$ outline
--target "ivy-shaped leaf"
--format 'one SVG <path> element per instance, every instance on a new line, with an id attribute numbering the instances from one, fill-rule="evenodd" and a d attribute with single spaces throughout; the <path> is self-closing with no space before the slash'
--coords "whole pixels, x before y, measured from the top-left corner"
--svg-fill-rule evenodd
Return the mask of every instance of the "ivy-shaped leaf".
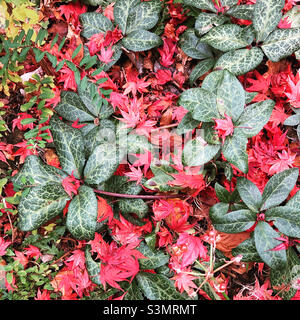
<path id="1" fill-rule="evenodd" d="M 138 248 L 137 249 L 146 257 L 148 258 L 144 259 L 139 259 L 139 263 L 140 269 L 145 270 L 155 269 L 169 262 L 169 256 L 162 252 L 162 251 L 155 249 L 155 251 L 151 250 L 145 242 L 141 242 Z"/>
<path id="2" fill-rule="evenodd" d="M 253 19 L 253 25 L 257 33 L 257 37 L 256 38 L 257 42 L 264 41 L 267 37 L 276 27 L 280 21 L 282 17 L 282 10 L 284 6 L 285 2 L 284 0 L 257 0 L 254 8 Z"/>
<path id="3" fill-rule="evenodd" d="M 85 262 L 88 273 L 91 280 L 95 284 L 100 286 L 101 284 L 100 277 L 101 263 L 99 262 L 95 262 L 92 257 L 90 250 L 91 249 L 90 245 L 87 245 L 85 249 Z"/>
<path id="4" fill-rule="evenodd" d="M 192 115 L 189 111 L 183 118 L 177 127 L 176 131 L 178 135 L 183 134 L 187 134 L 185 133 L 189 132 L 194 129 L 199 125 L 199 121 L 194 119 L 192 116 Z"/>
<path id="5" fill-rule="evenodd" d="M 221 69 L 226 69 L 232 73 L 237 76 L 242 75 L 254 69 L 263 61 L 264 55 L 261 49 L 257 47 L 254 47 L 250 49 L 239 49 L 234 51 L 230 51 L 223 54 L 217 61 L 215 67 L 216 70 Z"/>
<path id="6" fill-rule="evenodd" d="M 122 31 L 123 35 L 126 35 L 127 30 L 127 26 L 129 15 L 140 2 L 139 0 L 117 0 L 114 6 L 114 20 L 115 24 L 119 26 L 119 27 Z"/>
<path id="7" fill-rule="evenodd" d="M 78 129 L 73 128 L 62 121 L 55 115 L 53 115 L 50 120 L 50 128 L 52 135 L 57 154 L 59 158 L 61 166 L 64 171 L 70 175 L 73 173 L 75 178 L 79 179 L 81 176 L 84 164 L 85 164 L 84 145 L 83 137 L 81 133 Z"/>
<path id="8" fill-rule="evenodd" d="M 259 221 L 256 226 L 254 230 L 254 236 L 256 248 L 260 256 L 265 263 L 270 267 L 276 269 L 281 269 L 285 267 L 287 259 L 285 250 L 280 250 L 270 251 L 282 242 L 274 238 L 280 238 L 280 234 L 273 229 L 268 223 L 263 221 Z"/>
<path id="9" fill-rule="evenodd" d="M 300 190 L 298 191 L 297 191 L 295 195 L 287 202 L 285 206 L 288 207 L 292 208 L 293 209 L 299 209 L 300 207 Z"/>
<path id="10" fill-rule="evenodd" d="M 252 20 L 254 9 L 254 5 L 248 4 L 244 5 L 236 5 L 230 8 L 226 13 L 227 14 L 234 17 L 239 19 Z"/>
<path id="11" fill-rule="evenodd" d="M 241 198 L 248 208 L 254 212 L 259 212 L 262 202 L 262 196 L 259 190 L 255 184 L 249 180 L 245 178 L 240 177 L 237 181 L 237 189 Z"/>
<path id="12" fill-rule="evenodd" d="M 124 297 L 124 300 L 136 300 L 134 301 L 140 300 L 144 300 L 140 289 L 137 284 L 136 280 L 134 279 L 126 290 L 127 293 L 126 294 Z"/>
<path id="13" fill-rule="evenodd" d="M 136 275 L 136 279 L 140 288 L 145 296 L 150 300 L 186 300 L 175 288 L 174 283 L 165 276 L 161 274 L 153 274 L 145 272 L 140 272 Z"/>
<path id="14" fill-rule="evenodd" d="M 183 0 L 183 3 L 189 6 L 192 6 L 197 8 L 200 9 L 208 10 L 213 12 L 217 12 L 217 10 L 212 2 L 213 1 L 207 0 Z"/>
<path id="15" fill-rule="evenodd" d="M 132 51 L 137 52 L 145 51 L 161 45 L 162 41 L 160 37 L 153 33 L 146 30 L 141 29 L 131 32 L 129 35 L 122 39 L 122 43 L 125 48 Z"/>
<path id="16" fill-rule="evenodd" d="M 88 12 L 81 14 L 79 17 L 83 29 L 81 32 L 81 36 L 86 37 L 84 38 L 89 38 L 93 35 L 99 33 L 105 33 L 109 30 L 113 30 L 113 25 L 111 21 L 106 17 L 103 15 L 99 13 L 93 12 Z"/>
<path id="17" fill-rule="evenodd" d="M 191 85 L 199 78 L 206 73 L 211 69 L 212 69 L 215 63 L 215 60 L 211 58 L 207 58 L 199 62 L 193 69 L 189 77 L 190 86 Z"/>
<path id="18" fill-rule="evenodd" d="M 224 23 L 231 20 L 229 18 L 223 15 L 219 16 L 213 13 L 211 13 L 201 12 L 196 19 L 195 23 L 195 27 L 196 33 L 200 36 L 206 33 L 212 28 L 216 26 L 222 25 Z"/>
<path id="19" fill-rule="evenodd" d="M 22 197 L 18 207 L 19 221 L 18 228 L 23 231 L 30 231 L 34 230 L 38 228 L 51 219 L 62 213 L 63 210 L 66 204 L 69 199 L 69 197 L 63 188 L 62 185 L 54 183 L 47 183 L 49 184 L 30 188 L 30 189 L 26 197 Z"/>
<path id="20" fill-rule="evenodd" d="M 234 256 L 241 255 L 242 255 L 242 261 L 247 262 L 263 262 L 263 261 L 258 253 L 256 249 L 255 242 L 253 237 L 252 237 L 245 240 L 236 247 L 232 249 L 232 253 Z"/>
<path id="21" fill-rule="evenodd" d="M 148 212 L 150 210 L 149 209 L 146 203 L 141 199 L 122 199 L 118 202 L 120 210 L 123 213 L 134 213 L 140 218 L 144 218 Z"/>
<path id="22" fill-rule="evenodd" d="M 299 168 L 292 168 L 283 171 L 271 177 L 267 183 L 264 189 L 262 197 L 262 201 L 263 205 L 262 204 L 261 210 L 265 210 L 278 205 L 284 201 L 287 197 L 294 186 L 297 180 L 299 172 Z"/>
<path id="23" fill-rule="evenodd" d="M 83 185 L 78 189 L 78 194 L 72 200 L 69 206 L 68 211 L 66 223 L 68 229 L 75 238 L 79 240 L 90 240 L 94 238 L 96 230 L 97 222 L 97 214 L 98 210 L 97 199 L 93 189 L 87 186 Z"/>

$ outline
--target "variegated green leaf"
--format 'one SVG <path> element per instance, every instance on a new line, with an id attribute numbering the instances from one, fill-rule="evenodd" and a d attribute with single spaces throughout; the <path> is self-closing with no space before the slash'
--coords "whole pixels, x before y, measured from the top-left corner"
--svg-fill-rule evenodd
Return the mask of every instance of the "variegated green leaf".
<path id="1" fill-rule="evenodd" d="M 68 211 L 66 223 L 68 229 L 75 238 L 79 240 L 89 240 L 94 239 L 97 223 L 97 214 L 98 210 L 97 199 L 93 189 L 87 186 L 83 185 L 78 189 L 78 194 L 73 198 L 69 206 Z"/>
<path id="2" fill-rule="evenodd" d="M 230 136 L 226 137 L 226 139 L 222 148 L 222 152 L 227 161 L 228 161 L 234 165 L 240 170 L 244 173 L 248 173 L 248 155 L 246 151 L 246 150 L 248 139 L 245 137 L 235 129 L 233 136 Z"/>
<path id="3" fill-rule="evenodd" d="M 108 63 L 103 63 L 103 69 L 104 71 L 108 71 L 120 58 L 123 52 L 121 48 L 122 48 L 120 42 L 119 42 L 112 46 L 112 48 L 113 54 L 111 58 L 112 61 Z"/>
<path id="4" fill-rule="evenodd" d="M 174 283 L 165 276 L 161 274 L 154 274 L 146 272 L 140 272 L 136 275 L 136 279 L 140 288 L 145 296 L 150 300 L 186 300 L 183 295 L 180 294 L 175 288 Z"/>
<path id="5" fill-rule="evenodd" d="M 125 48 L 132 51 L 137 52 L 145 51 L 161 45 L 162 41 L 160 37 L 153 33 L 146 30 L 144 30 L 140 29 L 132 32 L 122 39 L 122 43 Z"/>
<path id="6" fill-rule="evenodd" d="M 141 135 L 135 134 L 131 134 L 120 137 L 119 143 L 120 147 L 124 148 L 126 152 L 135 154 L 138 153 L 138 154 L 143 153 L 147 150 L 151 150 L 151 145 L 148 140 L 147 137 Z"/>
<path id="7" fill-rule="evenodd" d="M 127 35 L 127 26 L 128 20 L 130 13 L 134 11 L 134 8 L 141 2 L 138 0 L 117 0 L 114 6 L 114 20 L 115 24 L 119 26 L 119 27 L 122 31 L 123 35 Z"/>
<path id="8" fill-rule="evenodd" d="M 195 35 L 195 30 L 191 29 L 187 29 L 182 35 L 180 39 L 180 46 L 184 53 L 191 57 L 195 59 L 200 59 L 213 58 L 213 55 L 210 46 L 205 43 L 201 43 L 199 38 Z"/>
<path id="9" fill-rule="evenodd" d="M 210 213 L 210 218 L 213 224 L 215 229 L 222 232 L 229 233 L 238 233 L 246 230 L 250 228 L 255 224 L 256 220 L 256 214 L 249 210 L 242 210 L 234 211 L 224 214 L 223 210 L 218 210 L 219 208 L 215 208 L 216 205 L 211 208 Z"/>
<path id="10" fill-rule="evenodd" d="M 88 272 L 91 281 L 97 285 L 101 285 L 100 277 L 101 263 L 99 262 L 94 261 L 93 259 L 90 251 L 91 249 L 90 245 L 87 245 L 85 249 L 85 260 L 86 268 Z"/>
<path id="11" fill-rule="evenodd" d="M 62 91 L 61 94 L 61 100 L 59 104 L 55 107 L 55 111 L 61 116 L 65 119 L 73 122 L 74 121 L 79 120 L 79 122 L 92 121 L 94 121 L 94 117 L 93 115 L 87 108 L 80 98 L 75 92 L 67 91 Z"/>
<path id="12" fill-rule="evenodd" d="M 208 10 L 213 12 L 217 12 L 217 10 L 214 5 L 212 1 L 210 0 L 183 0 L 183 3 L 189 6 L 192 6 L 197 8 L 200 9 Z"/>
<path id="13" fill-rule="evenodd" d="M 220 139 L 215 129 L 214 128 L 215 123 L 211 123 L 205 122 L 207 123 L 202 123 L 201 128 L 204 132 L 203 137 L 206 142 L 210 144 L 217 145 L 215 144 L 220 144 Z"/>
<path id="14" fill-rule="evenodd" d="M 16 175 L 11 178 L 12 183 L 22 189 L 26 187 L 33 186 L 44 185 L 50 183 L 61 183 L 63 179 L 68 175 L 61 170 L 55 167 L 44 164 L 38 156 L 34 155 L 27 156 L 24 164 L 20 171 Z"/>
<path id="15" fill-rule="evenodd" d="M 112 192 L 126 194 L 130 194 L 135 195 L 140 193 L 142 189 L 142 187 L 135 182 L 133 181 L 128 181 L 127 177 L 123 176 L 114 175 L 109 178 L 105 183 L 104 190 Z"/>
<path id="16" fill-rule="evenodd" d="M 189 141 L 185 144 L 182 157 L 183 157 L 183 162 L 188 166 L 199 166 L 204 164 L 210 161 L 217 154 L 220 149 L 220 145 L 213 145 L 209 144 L 200 137 L 197 138 Z"/>
<path id="17" fill-rule="evenodd" d="M 149 209 L 146 203 L 141 199 L 122 199 L 118 201 L 119 207 L 119 208 L 122 213 L 130 213 L 128 214 L 134 213 L 140 218 L 144 218 L 146 214 L 147 214 Z"/>
<path id="18" fill-rule="evenodd" d="M 124 300 L 142 300 L 144 299 L 140 289 L 137 284 L 136 280 L 134 279 L 131 283 L 127 289 L 126 287 L 126 292 L 127 292 L 125 296 L 124 295 Z"/>
<path id="19" fill-rule="evenodd" d="M 231 20 L 227 17 L 223 15 L 217 15 L 213 13 L 211 13 L 201 12 L 196 19 L 195 23 L 195 27 L 196 33 L 200 36 L 206 33 L 212 28 L 216 26 L 222 25 L 224 23 L 229 21 Z"/>
<path id="20" fill-rule="evenodd" d="M 190 75 L 189 78 L 190 85 L 193 85 L 194 82 L 203 75 L 213 68 L 215 64 L 215 60 L 211 58 L 208 58 L 201 61 L 195 66 Z"/>
<path id="21" fill-rule="evenodd" d="M 300 122 L 300 114 L 295 114 L 291 116 L 286 119 L 283 124 L 285 125 L 292 126 L 298 125 Z"/>
<path id="22" fill-rule="evenodd" d="M 264 42 L 261 48 L 270 60 L 276 62 L 290 55 L 294 52 L 300 49 L 300 28 L 292 28 L 290 29 L 280 29 L 274 30 Z"/>
<path id="23" fill-rule="evenodd" d="M 264 56 L 262 51 L 259 47 L 254 47 L 250 49 L 239 49 L 234 51 L 230 51 L 223 54 L 216 62 L 215 69 L 226 69 L 235 75 L 241 75 L 246 73 L 256 68 L 262 61 Z"/>
<path id="24" fill-rule="evenodd" d="M 98 92 L 98 88 L 96 84 L 95 84 L 90 81 L 88 81 L 85 90 L 84 89 L 83 91 L 81 87 L 79 87 L 78 92 L 80 98 L 84 104 L 85 106 L 93 116 L 98 118 L 101 119 L 105 119 L 112 115 L 114 111 L 112 106 L 108 104 L 106 106 L 103 102 L 102 104 L 102 99 Z M 79 122 L 86 121 L 92 121 L 95 119 L 83 120 Z M 100 108 L 98 107 L 101 106 Z"/>
<path id="25" fill-rule="evenodd" d="M 263 129 L 264 125 L 268 122 L 273 110 L 275 103 L 274 101 L 269 99 L 269 100 L 262 101 L 254 104 L 252 104 L 245 108 L 245 109 L 238 120 L 235 124 L 244 135 L 248 138 L 252 137 L 256 135 Z"/>
<path id="26" fill-rule="evenodd" d="M 63 210 L 69 198 L 68 194 L 66 193 L 61 184 L 53 183 L 47 183 L 49 184 L 30 188 L 29 193 L 24 197 L 22 197 L 18 207 L 19 221 L 18 226 L 20 230 L 25 231 L 30 231 L 34 230 L 38 228 L 51 219 L 62 213 Z"/>
<path id="27" fill-rule="evenodd" d="M 281 241 L 274 239 L 280 237 L 280 234 L 273 229 L 268 223 L 263 221 L 259 221 L 256 226 L 254 230 L 254 238 L 257 251 L 264 262 L 270 267 L 276 269 L 280 269 L 285 267 L 287 261 L 286 254 L 286 250 L 276 250 L 272 251 L 275 247 L 281 243 Z"/>
<path id="28" fill-rule="evenodd" d="M 255 212 L 258 212 L 261 206 L 262 200 L 262 196 L 259 190 L 255 184 L 249 180 L 245 178 L 240 177 L 237 181 L 237 189 L 241 198 L 245 204 L 246 204 L 249 209 Z"/>
<path id="29" fill-rule="evenodd" d="M 155 249 L 154 251 L 149 248 L 147 244 L 146 244 L 143 240 L 137 248 L 146 258 L 144 259 L 139 259 L 139 263 L 140 269 L 144 270 L 155 269 L 169 262 L 169 256 L 162 251 L 160 250 Z"/>
<path id="30" fill-rule="evenodd" d="M 223 0 L 221 1 L 220 1 L 222 6 L 226 8 L 226 9 L 231 7 L 237 4 L 238 2 L 238 0 Z"/>
<path id="31" fill-rule="evenodd" d="M 82 173 L 83 167 L 85 163 L 84 144 L 83 137 L 79 129 L 73 128 L 62 121 L 55 115 L 53 115 L 50 120 L 50 128 L 52 135 L 57 154 L 59 158 L 61 166 L 64 171 L 70 175 L 73 173 L 75 178 L 79 179 Z"/>
<path id="32" fill-rule="evenodd" d="M 219 118 L 219 114 L 217 109 L 216 102 L 217 102 L 215 94 L 201 88 L 192 88 L 185 91 L 181 94 L 179 99 L 178 104 L 182 106 L 189 111 L 194 119 L 199 121 L 208 122 L 212 121 L 213 118 Z"/>
<path id="33" fill-rule="evenodd" d="M 221 202 L 226 203 L 230 203 L 231 199 L 231 195 L 229 191 L 218 183 L 217 181 L 215 184 L 215 191 L 217 196 L 220 201 Z"/>
<path id="34" fill-rule="evenodd" d="M 84 169 L 84 181 L 88 184 L 92 185 L 96 185 L 101 183 L 109 179 L 113 174 L 117 168 L 119 164 L 120 160 L 119 152 L 115 146 L 109 143 L 104 143 L 97 146 L 92 153 L 87 161 L 86 165 Z"/>
<path id="35" fill-rule="evenodd" d="M 193 118 L 191 113 L 189 111 L 183 118 L 177 127 L 176 133 L 180 135 L 189 132 L 195 128 L 199 125 L 199 121 L 194 119 Z"/>
<path id="36" fill-rule="evenodd" d="M 297 180 L 299 172 L 299 168 L 290 168 L 292 169 L 285 170 L 271 177 L 265 187 L 263 193 L 262 197 L 262 201 L 263 205 L 262 204 L 261 210 L 265 210 L 278 205 L 284 201 L 287 197 L 294 186 Z"/>
<path id="37" fill-rule="evenodd" d="M 254 98 L 257 94 L 257 92 L 246 92 L 248 91 L 245 92 L 246 96 L 246 104 L 250 104 Z"/>
<path id="38" fill-rule="evenodd" d="M 300 189 L 286 204 L 286 206 L 294 209 L 300 209 Z"/>
<path id="39" fill-rule="evenodd" d="M 253 16 L 254 9 L 254 5 L 248 4 L 244 4 L 246 5 L 236 5 L 230 8 L 226 13 L 227 14 L 234 17 L 239 19 L 252 20 Z"/>
<path id="40" fill-rule="evenodd" d="M 290 237 L 300 238 L 300 208 L 296 209 L 294 209 L 288 206 L 277 206 L 279 207 L 272 208 L 266 211 L 265 216 L 267 221 L 273 221 L 275 226 L 281 232 Z"/>
<path id="41" fill-rule="evenodd" d="M 246 38 L 242 28 L 237 25 L 233 24 L 224 24 L 226 25 L 221 25 L 213 28 L 206 34 L 201 38 L 201 42 L 206 43 L 218 50 L 225 52 L 236 49 L 243 48 L 250 44 L 253 40 L 253 38 Z"/>
<path id="42" fill-rule="evenodd" d="M 161 4 L 159 0 L 155 0 L 147 2 L 142 2 L 130 10 L 130 13 L 128 17 L 126 28 L 126 34 L 130 34 L 128 33 L 135 31 L 142 29 L 145 30 L 149 30 L 154 27 L 157 23 L 159 19 L 159 14 L 161 10 Z"/>
<path id="43" fill-rule="evenodd" d="M 242 261 L 247 262 L 263 262 L 263 261 L 258 253 L 256 249 L 254 238 L 253 239 L 252 237 L 247 239 L 241 243 L 236 247 L 232 249 L 232 254 L 235 256 L 240 255 L 244 256 L 242 258 Z"/>
<path id="44" fill-rule="evenodd" d="M 93 35 L 99 33 L 104 33 L 113 28 L 113 24 L 112 23 L 108 18 L 103 15 L 99 13 L 93 12 L 88 12 L 81 14 L 79 17 L 83 29 L 81 32 L 81 36 L 86 37 L 84 38 L 89 38 Z"/>
<path id="45" fill-rule="evenodd" d="M 264 41 L 267 37 L 276 27 L 280 21 L 282 17 L 282 10 L 284 6 L 285 2 L 284 0 L 257 0 L 254 8 L 253 19 L 253 25 L 257 33 L 257 37 L 256 38 L 257 42 Z"/>

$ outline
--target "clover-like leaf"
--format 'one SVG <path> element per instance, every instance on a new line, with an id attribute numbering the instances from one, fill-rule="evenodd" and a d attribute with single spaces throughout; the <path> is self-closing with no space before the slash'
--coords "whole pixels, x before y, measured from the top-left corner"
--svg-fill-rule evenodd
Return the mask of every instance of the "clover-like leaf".
<path id="1" fill-rule="evenodd" d="M 183 295 L 180 294 L 175 288 L 174 283 L 165 276 L 161 274 L 155 274 L 144 272 L 140 272 L 136 275 L 136 279 L 140 288 L 145 296 L 150 300 L 186 300 Z"/>
<path id="2" fill-rule="evenodd" d="M 217 15 L 213 13 L 211 13 L 201 12 L 196 19 L 195 23 L 195 27 L 196 33 L 200 36 L 206 33 L 212 28 L 216 26 L 222 25 L 224 23 L 231 20 L 229 18 L 223 15 Z"/>
<path id="3" fill-rule="evenodd" d="M 235 75 L 241 75 L 246 73 L 256 68 L 263 60 L 264 55 L 261 49 L 257 47 L 254 47 L 250 49 L 240 49 L 224 53 L 216 62 L 215 69 L 226 69 Z"/>
<path id="4" fill-rule="evenodd" d="M 242 255 L 242 261 L 247 262 L 263 262 L 262 258 L 260 256 L 257 251 L 255 244 L 254 238 L 252 237 L 245 240 L 236 247 L 232 249 L 232 253 L 234 256 L 241 255 Z"/>
<path id="5" fill-rule="evenodd" d="M 287 197 L 294 186 L 297 180 L 299 172 L 299 168 L 292 168 L 283 171 L 271 177 L 267 183 L 264 189 L 262 197 L 262 204 L 261 210 L 265 210 L 278 205 L 284 201 Z"/>
<path id="6" fill-rule="evenodd" d="M 247 230 L 252 227 L 255 223 L 256 219 L 256 214 L 250 210 L 244 209 L 227 213 L 224 214 L 224 209 L 226 208 L 223 203 L 219 202 L 210 209 L 209 215 L 210 213 L 210 218 L 215 228 L 219 231 L 227 233 L 238 233 Z"/>
<path id="7" fill-rule="evenodd" d="M 68 211 L 66 223 L 68 229 L 75 238 L 79 240 L 90 240 L 94 238 L 96 230 L 97 222 L 97 214 L 98 210 L 97 199 L 93 189 L 83 184 L 78 190 L 78 194 L 73 198 L 69 206 Z"/>
<path id="8" fill-rule="evenodd" d="M 155 269 L 169 262 L 169 256 L 160 250 L 155 249 L 154 251 L 150 249 L 148 245 L 143 241 L 142 241 L 137 249 L 146 257 L 148 258 L 144 259 L 139 259 L 139 263 L 140 269 L 145 270 L 151 269 Z"/>
<path id="9" fill-rule="evenodd" d="M 120 161 L 119 154 L 117 147 L 108 143 L 104 143 L 97 146 L 92 153 L 88 159 L 86 165 L 84 169 L 84 180 L 87 184 L 94 185 L 100 184 L 110 178 L 118 167 Z"/>
<path id="10" fill-rule="evenodd" d="M 26 157 L 25 162 L 20 171 L 16 175 L 11 178 L 12 183 L 16 186 L 22 189 L 26 187 L 33 186 L 44 185 L 50 183 L 61 183 L 64 178 L 67 177 L 67 174 L 61 170 L 55 167 L 44 164 L 38 156 L 34 155 L 30 155 Z"/>
<path id="11" fill-rule="evenodd" d="M 207 58 L 199 62 L 193 69 L 189 77 L 190 86 L 191 85 L 199 78 L 206 73 L 211 69 L 212 69 L 215 63 L 215 60 L 211 58 Z"/>
<path id="12" fill-rule="evenodd" d="M 117 0 L 114 6 L 114 20 L 115 24 L 119 26 L 119 27 L 122 31 L 123 35 L 125 35 L 127 31 L 127 26 L 129 15 L 140 2 L 139 0 Z"/>
<path id="13" fill-rule="evenodd" d="M 190 112 L 193 118 L 198 121 L 209 122 L 213 120 L 213 118 L 219 118 L 219 115 L 216 104 L 217 103 L 215 94 L 201 88 L 192 88 L 183 92 L 180 96 L 178 103 Z"/>
<path id="14" fill-rule="evenodd" d="M 201 38 L 201 42 L 205 42 L 216 49 L 225 52 L 232 50 L 243 48 L 250 44 L 253 40 L 253 38 L 247 38 L 243 32 L 243 29 L 237 25 L 233 24 L 225 24 L 213 28 L 206 34 Z"/>
<path id="15" fill-rule="evenodd" d="M 103 15 L 99 13 L 93 12 L 88 12 L 81 14 L 79 17 L 83 29 L 81 32 L 81 36 L 86 37 L 84 38 L 89 38 L 93 35 L 99 33 L 105 33 L 109 30 L 112 30 L 113 26 L 112 22 L 106 17 Z"/>
<path id="16" fill-rule="evenodd" d="M 189 141 L 185 144 L 183 151 L 183 159 L 184 163 L 188 166 L 199 166 L 204 164 L 210 161 L 217 154 L 220 149 L 220 145 L 215 145 L 209 144 L 200 137 L 197 138 Z"/>
<path id="17" fill-rule="evenodd" d="M 271 250 L 281 243 L 281 241 L 274 239 L 280 237 L 280 234 L 273 229 L 268 223 L 263 221 L 259 221 L 256 226 L 254 230 L 254 235 L 255 243 L 257 251 L 264 262 L 270 267 L 276 269 L 280 269 L 285 267 L 287 261 L 286 254 L 285 250 Z"/>
<path id="18" fill-rule="evenodd" d="M 180 45 L 185 54 L 195 59 L 200 59 L 213 58 L 213 55 L 211 49 L 209 45 L 205 43 L 201 43 L 199 38 L 195 35 L 195 30 L 191 29 L 187 29 L 182 35 L 180 39 Z"/>
<path id="19" fill-rule="evenodd" d="M 263 101 L 252 104 L 245 108 L 243 112 L 238 120 L 235 124 L 244 135 L 249 138 L 258 134 L 269 120 L 276 102 L 272 100 L 268 99 L 268 100 Z"/>
<path id="20" fill-rule="evenodd" d="M 257 33 L 256 41 L 264 41 L 267 37 L 276 27 L 280 21 L 282 17 L 282 10 L 284 6 L 285 2 L 284 0 L 257 0 L 254 8 L 253 19 L 253 25 Z"/>
<path id="21" fill-rule="evenodd" d="M 227 161 L 228 161 L 234 165 L 240 170 L 244 173 L 248 173 L 248 155 L 246 151 L 246 150 L 248 139 L 236 129 L 233 135 L 231 136 L 226 137 L 224 144 L 222 147 L 222 152 Z"/>
<path id="22" fill-rule="evenodd" d="M 262 196 L 259 190 L 255 184 L 249 180 L 245 178 L 240 177 L 237 181 L 237 189 L 241 198 L 248 208 L 254 212 L 258 212 L 261 206 L 262 202 Z"/>
<path id="23" fill-rule="evenodd" d="M 63 210 L 69 198 L 68 194 L 65 191 L 61 184 L 53 183 L 48 183 L 47 185 L 43 185 L 34 187 L 31 187 L 28 193 L 25 197 L 22 197 L 18 207 L 19 221 L 18 226 L 20 230 L 25 231 L 30 231 L 34 230 L 38 228 L 51 219 L 62 213 Z"/>
<path id="24" fill-rule="evenodd" d="M 99 262 L 94 261 L 93 259 L 90 251 L 91 249 L 90 245 L 87 245 L 85 249 L 85 262 L 88 273 L 91 280 L 95 284 L 100 286 L 101 284 L 100 277 L 101 263 Z"/>
<path id="25" fill-rule="evenodd" d="M 272 61 L 276 62 L 292 54 L 296 51 L 300 49 L 300 28 L 293 28 L 289 29 L 280 29 L 274 30 L 264 42 L 261 48 L 268 58 Z"/>
<path id="26" fill-rule="evenodd" d="M 50 120 L 50 128 L 52 135 L 57 154 L 59 158 L 61 166 L 64 171 L 70 175 L 73 173 L 75 178 L 79 179 L 81 176 L 84 164 L 85 164 L 84 145 L 83 137 L 81 133 L 78 129 L 73 128 L 62 121 L 55 115 L 53 115 Z"/>
<path id="27" fill-rule="evenodd" d="M 126 37 L 122 39 L 122 43 L 125 48 L 132 51 L 137 52 L 145 51 L 161 45 L 162 41 L 160 37 L 153 33 L 146 30 L 140 29 L 141 30 L 136 30 L 127 35 Z"/>
<path id="28" fill-rule="evenodd" d="M 279 231 L 290 237 L 300 238 L 300 208 L 295 209 L 288 206 L 279 206 L 270 209 L 266 211 L 265 216 L 266 220 L 271 221 L 273 221 L 274 225 L 278 228 Z"/>

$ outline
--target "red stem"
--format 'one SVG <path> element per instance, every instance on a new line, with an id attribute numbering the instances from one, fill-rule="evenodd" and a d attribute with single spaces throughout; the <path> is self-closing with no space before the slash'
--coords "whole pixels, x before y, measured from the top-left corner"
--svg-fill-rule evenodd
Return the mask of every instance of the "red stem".
<path id="1" fill-rule="evenodd" d="M 94 189 L 94 192 L 105 195 L 115 197 L 123 198 L 140 199 L 158 199 L 177 198 L 184 197 L 187 195 L 177 195 L 179 194 L 173 195 L 139 195 L 123 194 L 110 192 L 102 190 L 98 190 Z"/>

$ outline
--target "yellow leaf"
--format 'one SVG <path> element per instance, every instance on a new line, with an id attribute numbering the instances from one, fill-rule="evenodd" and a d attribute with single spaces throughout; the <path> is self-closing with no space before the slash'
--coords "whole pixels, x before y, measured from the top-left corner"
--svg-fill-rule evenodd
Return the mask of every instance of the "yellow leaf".
<path id="1" fill-rule="evenodd" d="M 48 225 L 43 228 L 48 232 L 52 232 L 54 228 L 56 225 L 57 224 L 52 223 Z"/>

